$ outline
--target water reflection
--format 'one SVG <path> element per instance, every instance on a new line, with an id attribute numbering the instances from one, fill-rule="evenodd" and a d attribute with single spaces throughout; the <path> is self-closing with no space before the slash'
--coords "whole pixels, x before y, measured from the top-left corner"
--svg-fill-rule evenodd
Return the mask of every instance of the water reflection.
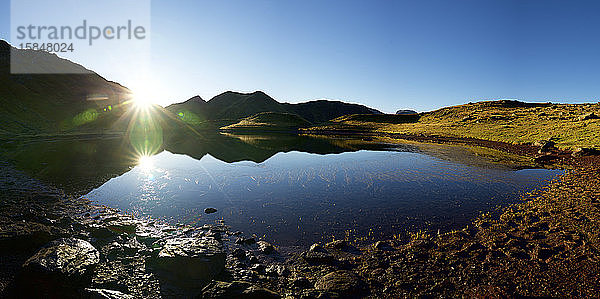
<path id="1" fill-rule="evenodd" d="M 97 202 L 140 215 L 150 215 L 171 221 L 201 224 L 223 219 L 235 229 L 258 234 L 283 245 L 302 244 L 350 235 L 361 238 L 389 237 L 394 233 L 426 227 L 446 229 L 463 226 L 480 211 L 513 201 L 518 193 L 542 184 L 558 173 L 553 171 L 523 169 L 527 165 L 515 160 L 510 164 L 498 164 L 486 156 L 494 157 L 493 153 L 474 152 L 465 148 L 418 144 L 391 145 L 371 142 L 358 138 L 317 138 L 308 136 L 272 135 L 263 136 L 206 134 L 202 135 L 165 135 L 157 155 L 139 154 L 128 137 L 73 139 L 34 141 L 14 140 L 3 143 L 0 154 L 30 175 L 62 188 L 70 193 L 84 195 Z M 220 211 L 206 216 L 202 210 L 207 207 L 215 207 Z"/>
<path id="2" fill-rule="evenodd" d="M 229 136 L 213 133 L 198 134 L 191 133 L 187 134 L 166 134 L 161 141 L 154 143 L 152 138 L 140 138 L 132 140 L 129 135 L 121 136 L 86 136 L 54 138 L 20 139 L 5 139 L 0 144 L 0 158 L 8 161 L 15 165 L 17 169 L 25 171 L 28 175 L 65 190 L 69 194 L 85 194 L 112 178 L 127 172 L 140 163 L 140 158 L 149 157 L 164 150 L 174 153 L 186 155 L 198 160 L 207 155 L 228 163 L 243 161 L 253 161 L 259 163 L 267 160 L 278 152 L 297 151 L 322 154 L 336 153 L 371 148 L 384 148 L 389 146 L 373 144 L 362 141 L 363 145 L 358 147 L 355 141 L 350 141 L 346 144 L 320 138 L 301 137 L 288 135 L 252 136 Z M 157 146 L 145 146 L 148 144 L 157 144 Z M 139 150 L 144 148 L 152 150 Z"/>

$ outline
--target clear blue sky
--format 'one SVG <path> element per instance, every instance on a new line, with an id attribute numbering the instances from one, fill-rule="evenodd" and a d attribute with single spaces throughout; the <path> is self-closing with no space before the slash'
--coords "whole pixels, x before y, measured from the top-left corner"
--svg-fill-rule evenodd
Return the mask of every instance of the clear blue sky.
<path id="1" fill-rule="evenodd" d="M 151 59 L 150 75 L 153 83 L 147 85 L 163 105 L 199 95 L 206 99 L 227 90 L 242 91 L 263 90 L 279 101 L 296 102 L 324 98 L 360 103 L 388 112 L 408 108 L 422 111 L 483 99 L 514 98 L 533 101 L 578 102 L 600 100 L 600 1 L 507 0 L 435 1 L 299 1 L 178 1 L 152 0 Z M 136 69 L 102 66 L 91 60 L 78 62 L 108 78 L 128 86 L 135 85 Z M 0 38 L 9 39 L 9 0 L 0 0 Z"/>

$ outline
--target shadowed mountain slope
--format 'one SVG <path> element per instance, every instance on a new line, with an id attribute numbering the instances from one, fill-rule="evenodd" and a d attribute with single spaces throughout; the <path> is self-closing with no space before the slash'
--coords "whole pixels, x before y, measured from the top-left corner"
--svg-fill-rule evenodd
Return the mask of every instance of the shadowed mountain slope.
<path id="1" fill-rule="evenodd" d="M 7 42 L 0 40 L 0 134 L 49 134 L 76 130 L 81 125 L 96 119 L 102 114 L 115 108 L 131 96 L 131 92 L 126 88 L 114 82 L 109 81 L 77 64 L 61 58 L 53 54 L 41 51 L 13 49 Z M 45 70 L 70 70 L 84 72 L 80 74 L 10 74 L 11 53 L 36 65 L 42 64 Z"/>
<path id="2" fill-rule="evenodd" d="M 230 120 L 229 124 L 235 123 L 239 120 L 263 112 L 272 112 L 284 114 L 295 114 L 304 119 L 312 123 L 319 123 L 327 121 L 337 117 L 349 114 L 381 114 L 381 112 L 365 106 L 335 101 L 320 100 L 297 104 L 281 103 L 261 91 L 257 91 L 252 93 L 241 93 L 229 91 L 216 96 L 204 104 L 193 104 L 196 97 L 182 103 L 169 105 L 166 109 L 180 116 L 184 121 L 188 119 L 190 124 L 197 124 L 203 121 L 212 120 Z"/>

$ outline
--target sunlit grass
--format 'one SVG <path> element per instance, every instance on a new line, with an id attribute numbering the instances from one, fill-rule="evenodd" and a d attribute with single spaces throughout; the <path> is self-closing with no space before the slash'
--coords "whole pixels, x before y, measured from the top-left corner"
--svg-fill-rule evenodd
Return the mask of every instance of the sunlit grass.
<path id="1" fill-rule="evenodd" d="M 467 138 L 473 138 L 519 144 L 530 144 L 540 140 L 553 140 L 560 149 L 573 149 L 577 147 L 589 147 L 596 148 L 600 147 L 600 119 L 580 120 L 583 115 L 590 113 L 600 114 L 600 104 L 531 104 L 513 105 L 500 102 L 480 102 L 444 108 L 434 111 L 421 114 L 421 118 L 413 122 L 401 123 L 389 123 L 354 117 L 342 117 L 320 126 L 308 129 L 312 131 L 325 131 L 346 130 L 379 133 L 387 133 L 416 135 L 445 136 Z"/>

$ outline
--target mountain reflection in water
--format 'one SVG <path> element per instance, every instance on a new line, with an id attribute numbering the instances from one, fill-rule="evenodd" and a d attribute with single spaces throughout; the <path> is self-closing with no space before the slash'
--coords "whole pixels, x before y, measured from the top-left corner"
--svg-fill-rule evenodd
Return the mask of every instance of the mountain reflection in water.
<path id="1" fill-rule="evenodd" d="M 165 141 L 161 152 L 154 156 L 136 157 L 127 142 L 117 138 L 13 142 L 5 145 L 3 154 L 20 169 L 70 193 L 84 195 L 93 201 L 143 216 L 147 215 L 172 221 L 198 225 L 223 220 L 234 229 L 257 234 L 282 245 L 300 245 L 350 236 L 364 240 L 391 237 L 396 233 L 418 229 L 446 230 L 466 225 L 477 213 L 514 201 L 519 193 L 540 185 L 557 175 L 558 171 L 529 169 L 518 161 L 511 165 L 492 163 L 491 159 L 466 148 L 423 144 L 387 144 L 365 141 L 360 138 L 321 138 L 287 135 L 240 136 L 212 134 L 194 138 L 184 136 Z M 215 207 L 219 212 L 208 215 L 202 213 L 205 207 Z"/>

